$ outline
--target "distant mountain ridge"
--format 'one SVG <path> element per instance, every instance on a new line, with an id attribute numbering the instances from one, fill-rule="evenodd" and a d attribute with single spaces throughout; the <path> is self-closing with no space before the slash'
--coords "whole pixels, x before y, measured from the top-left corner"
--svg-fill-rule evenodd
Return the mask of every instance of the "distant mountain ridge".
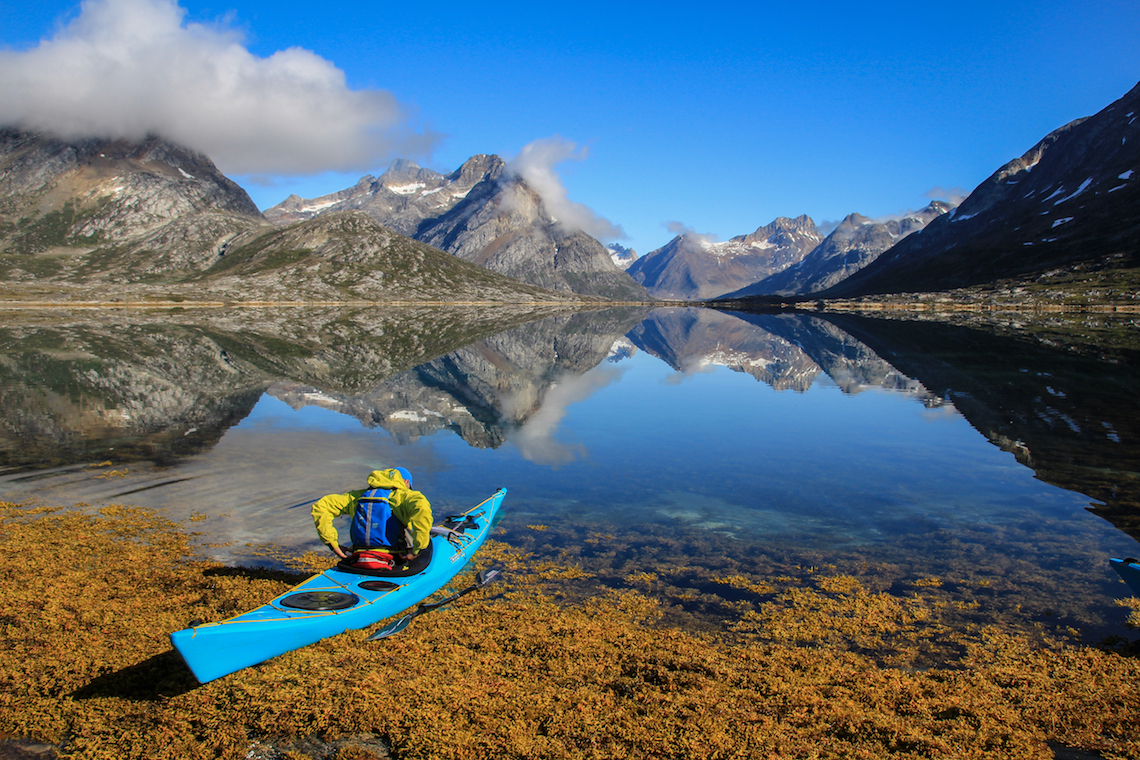
<path id="1" fill-rule="evenodd" d="M 933 201 L 924 209 L 904 215 L 901 219 L 894 219 L 878 222 L 856 213 L 850 214 L 815 248 L 799 262 L 775 274 L 724 297 L 735 298 L 751 295 L 806 295 L 820 291 L 838 283 L 865 267 L 901 240 L 925 227 L 931 221 L 954 209 L 951 204 L 941 201 Z"/>
<path id="2" fill-rule="evenodd" d="M 716 243 L 688 233 L 641 258 L 620 246 L 608 246 L 555 218 L 540 194 L 496 155 L 476 155 L 446 176 L 400 159 L 378 178 L 367 175 L 352 187 L 316 199 L 288 198 L 262 215 L 243 189 L 219 172 L 208 157 L 154 136 L 138 141 L 94 139 L 67 141 L 14 128 L 0 128 L 0 276 L 9 282 L 100 283 L 118 288 L 153 286 L 222 297 L 309 298 L 544 298 L 542 290 L 618 300 L 807 297 L 823 299 L 952 289 L 1012 278 L 1076 273 L 1116 267 L 1140 267 L 1136 241 L 1140 239 L 1140 84 L 1095 115 L 1061 126 L 985 180 L 956 210 L 938 202 L 901 219 L 878 223 L 852 213 L 824 240 L 810 217 L 779 218 L 752 233 Z M 525 284 L 495 280 L 426 251 L 426 246 Z M 408 254 L 413 265 L 404 268 L 392 256 Z M 433 271 L 439 286 L 418 274 Z"/>
<path id="3" fill-rule="evenodd" d="M 626 270 L 655 297 L 668 299 L 705 300 L 726 294 L 752 284 L 799 262 L 822 241 L 823 237 L 810 217 L 802 215 L 795 218 L 780 217 L 750 234 L 736 237 L 724 242 L 710 242 L 702 238 L 685 234 L 676 237 L 664 246 L 638 259 Z"/>
<path id="4" fill-rule="evenodd" d="M 903 240 L 864 269 L 818 295 L 825 297 L 850 297 L 859 295 L 944 290 L 990 282 L 1005 277 L 1024 276 L 1091 262 L 1136 266 L 1140 222 L 1140 113 L 1140 84 L 1092 117 L 1078 119 L 1048 134 L 1026 153 L 1003 166 L 981 184 L 954 211 L 932 221 L 924 230 Z"/>
<path id="5" fill-rule="evenodd" d="M 445 176 L 407 161 L 396 161 L 380 178 L 364 177 L 354 187 L 311 200 L 292 197 L 265 212 L 268 219 L 276 221 L 309 218 L 350 208 L 358 209 L 397 231 L 488 269 L 544 288 L 621 300 L 648 300 L 648 293 L 612 261 L 610 251 L 583 231 L 565 227 L 552 216 L 542 199 L 526 182 L 508 171 L 506 163 L 496 155 L 476 155 L 455 171 Z"/>

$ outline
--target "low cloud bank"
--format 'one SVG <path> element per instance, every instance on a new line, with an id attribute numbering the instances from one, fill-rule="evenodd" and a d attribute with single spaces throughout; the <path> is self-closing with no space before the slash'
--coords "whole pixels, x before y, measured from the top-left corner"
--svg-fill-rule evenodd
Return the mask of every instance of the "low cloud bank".
<path id="1" fill-rule="evenodd" d="M 507 164 L 507 173 L 520 178 L 539 195 L 549 214 L 566 229 L 583 231 L 602 242 L 628 238 L 623 229 L 583 204 L 570 200 L 555 167 L 569 160 L 581 161 L 586 158 L 588 151 L 563 138 L 555 136 L 536 140 L 528 144 Z"/>
<path id="2" fill-rule="evenodd" d="M 68 139 L 91 137 L 139 139 L 153 133 L 209 155 L 225 173 L 304 176 L 327 171 L 360 171 L 372 169 L 394 154 L 425 154 L 439 138 L 425 130 L 415 130 L 410 113 L 386 90 L 348 88 L 343 70 L 312 52 L 295 46 L 262 59 L 244 47 L 242 34 L 230 25 L 185 23 L 185 10 L 172 0 L 85 0 L 78 16 L 51 38 L 24 52 L 0 51 L 0 81 L 4 81 L 4 95 L 0 102 L 0 124 L 49 132 Z"/>
<path id="3" fill-rule="evenodd" d="M 957 187 L 945 188 L 938 186 L 931 189 L 925 193 L 925 197 L 931 200 L 941 200 L 946 202 L 955 207 L 961 204 L 970 193 L 970 191 Z"/>

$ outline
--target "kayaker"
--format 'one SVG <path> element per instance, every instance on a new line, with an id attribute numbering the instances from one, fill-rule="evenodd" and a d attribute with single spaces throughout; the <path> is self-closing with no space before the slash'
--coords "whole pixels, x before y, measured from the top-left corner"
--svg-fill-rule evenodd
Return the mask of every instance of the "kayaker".
<path id="1" fill-rule="evenodd" d="M 339 557 L 345 560 L 357 558 L 364 552 L 371 559 L 390 554 L 395 560 L 410 561 L 429 545 L 433 518 L 429 501 L 421 492 L 412 489 L 412 476 L 406 468 L 399 467 L 371 471 L 367 489 L 327 495 L 315 502 L 311 511 L 318 534 L 323 542 Z M 351 550 L 340 544 L 338 531 L 333 524 L 335 517 L 350 515 Z"/>

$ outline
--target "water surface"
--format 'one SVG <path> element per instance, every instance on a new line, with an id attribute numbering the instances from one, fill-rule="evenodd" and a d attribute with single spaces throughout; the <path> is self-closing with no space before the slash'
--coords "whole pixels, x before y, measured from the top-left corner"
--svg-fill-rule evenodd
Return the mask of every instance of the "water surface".
<path id="1" fill-rule="evenodd" d="M 1112 602 L 1128 593 L 1107 567 L 1108 556 L 1136 556 L 1137 391 L 1129 356 L 1091 357 L 968 328 L 798 314 L 737 315 L 696 308 L 564 314 L 500 331 L 492 319 L 439 343 L 448 316 L 424 317 L 420 335 L 371 312 L 281 313 L 207 319 L 158 313 L 30 321 L 4 330 L 0 498 L 61 504 L 117 502 L 157 507 L 179 520 L 198 514 L 214 542 L 207 552 L 229 562 L 256 562 L 247 543 L 319 549 L 307 508 L 319 495 L 360 487 L 372 467 L 406 465 L 441 514 L 472 505 L 501 485 L 509 488 L 502 538 L 543 558 L 581 565 L 601 583 L 621 587 L 646 571 L 671 579 L 651 588 L 683 615 L 731 622 L 734 600 L 689 568 L 763 576 L 826 570 L 859 575 L 869 586 L 906 594 L 935 578 L 956 602 L 1027 625 L 1071 626 L 1087 638 L 1123 633 L 1124 611 Z"/>

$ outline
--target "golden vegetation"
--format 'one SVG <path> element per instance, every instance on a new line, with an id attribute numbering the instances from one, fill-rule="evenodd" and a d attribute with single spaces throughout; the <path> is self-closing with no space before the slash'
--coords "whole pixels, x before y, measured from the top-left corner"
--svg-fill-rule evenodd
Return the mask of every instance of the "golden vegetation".
<path id="1" fill-rule="evenodd" d="M 504 543 L 491 542 L 480 552 L 480 564 L 503 564 L 507 579 L 434 614 L 421 616 L 405 631 L 382 642 L 365 643 L 368 631 L 350 632 L 199 687 L 172 651 L 166 636 L 193 618 L 216 620 L 258 605 L 305 577 L 301 573 L 231 568 L 193 558 L 194 535 L 148 511 L 124 507 L 64 511 L 0 503 L 0 546 L 6 559 L 0 572 L 0 734 L 54 743 L 65 758 L 315 757 L 302 748 L 318 738 L 342 760 L 394 758 L 1051 758 L 1048 740 L 1118 759 L 1140 757 L 1140 662 L 1135 657 L 1040 636 L 1033 639 L 995 625 L 951 627 L 945 585 L 913 583 L 905 596 L 874 590 L 840 568 L 817 568 L 801 578 L 714 574 L 715 584 L 742 596 L 734 631 L 702 636 L 662 624 L 666 605 L 630 587 L 610 588 L 567 602 L 566 587 L 593 581 L 576 560 L 537 562 Z M 673 573 L 625 573 L 638 586 L 681 584 L 690 568 Z M 923 650 L 952 639 L 957 652 L 935 667 L 915 668 Z M 305 569 L 329 557 L 280 558 Z"/>

